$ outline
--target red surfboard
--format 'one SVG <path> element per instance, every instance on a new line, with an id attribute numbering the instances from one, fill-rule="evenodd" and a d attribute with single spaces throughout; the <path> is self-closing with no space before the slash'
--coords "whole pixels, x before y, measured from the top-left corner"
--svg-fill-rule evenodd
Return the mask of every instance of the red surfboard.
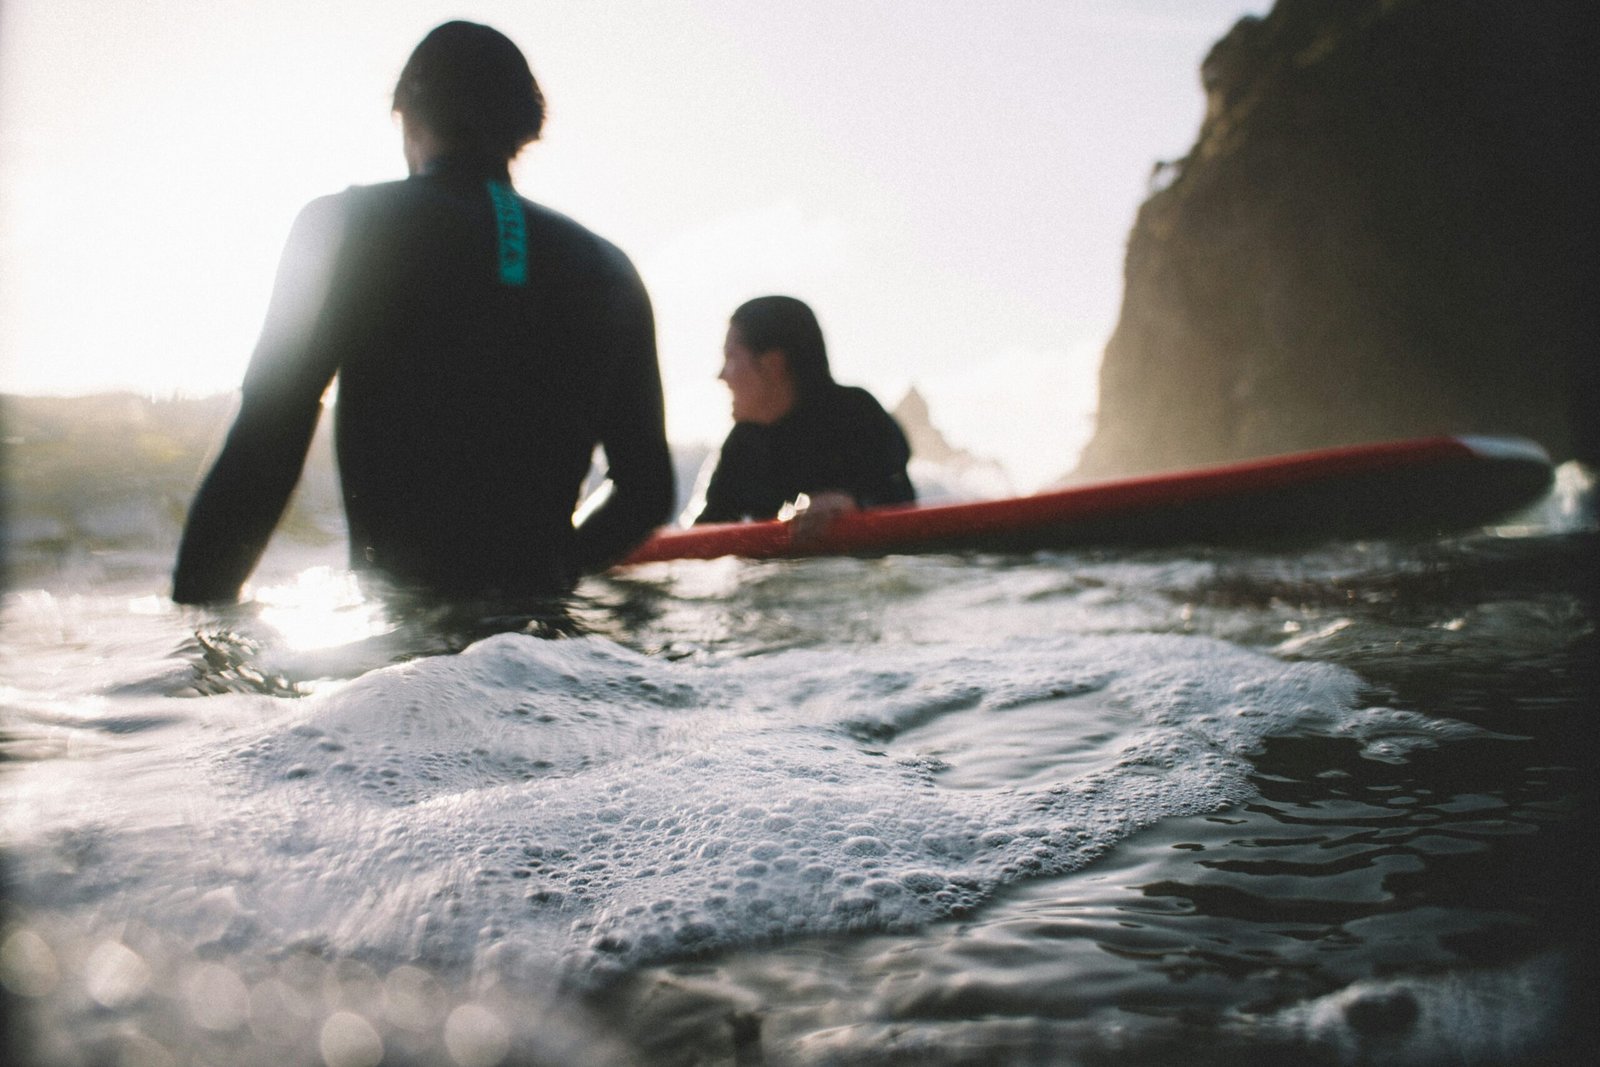
<path id="1" fill-rule="evenodd" d="M 873 509 L 840 516 L 821 539 L 802 545 L 793 544 L 789 524 L 778 520 L 662 529 L 620 564 L 730 556 L 752 558 L 945 552 L 1020 552 L 1088 545 L 1323 541 L 1334 538 L 1441 532 L 1484 524 L 1539 499 L 1549 488 L 1553 474 L 1549 457 L 1537 444 L 1520 438 L 1443 436 L 1304 452 L 1164 474 L 1102 481 L 1021 497 L 965 503 Z"/>

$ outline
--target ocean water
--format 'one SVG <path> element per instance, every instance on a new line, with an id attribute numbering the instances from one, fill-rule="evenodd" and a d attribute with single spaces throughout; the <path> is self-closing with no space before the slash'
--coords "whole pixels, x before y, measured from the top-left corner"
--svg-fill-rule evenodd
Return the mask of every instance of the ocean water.
<path id="1" fill-rule="evenodd" d="M 12 1062 L 46 1064 L 1007 1064 L 1197 1063 L 1496 1064 L 1581 1062 L 1591 1036 L 1596 660 L 1592 483 L 1568 469 L 1554 497 L 1513 524 L 1430 540 L 1348 542 L 1284 549 L 1097 550 L 1030 555 L 659 564 L 586 582 L 563 621 L 499 634 L 369 599 L 323 552 L 273 556 L 248 607 L 220 615 L 167 604 L 162 554 L 105 562 L 95 574 L 29 575 L 5 596 L 0 674 L 1 978 Z"/>

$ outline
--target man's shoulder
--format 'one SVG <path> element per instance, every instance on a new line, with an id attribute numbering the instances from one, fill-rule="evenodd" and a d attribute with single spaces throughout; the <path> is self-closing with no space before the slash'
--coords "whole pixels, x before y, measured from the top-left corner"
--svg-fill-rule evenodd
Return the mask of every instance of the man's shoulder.
<path id="1" fill-rule="evenodd" d="M 642 281 L 632 261 L 618 246 L 562 212 L 519 196 L 527 212 L 529 241 L 540 249 L 540 259 L 556 267 L 570 281 L 616 293 L 642 291 Z M 430 190 L 419 182 L 406 179 L 352 186 L 311 200 L 300 212 L 301 228 L 324 233 L 358 233 L 378 235 L 407 230 L 406 219 L 432 215 L 436 209 L 429 205 Z"/>
<path id="2" fill-rule="evenodd" d="M 403 200 L 406 193 L 406 181 L 390 181 L 386 182 L 351 185 L 342 190 L 317 197 L 306 203 L 298 215 L 303 221 L 318 225 L 345 224 L 352 222 L 369 222 L 386 208 L 392 208 Z"/>
<path id="3" fill-rule="evenodd" d="M 380 182 L 353 184 L 339 191 L 319 197 L 310 203 L 342 207 L 348 209 L 359 204 L 373 204 L 399 201 L 407 195 L 413 184 L 403 179 Z"/>
<path id="4" fill-rule="evenodd" d="M 530 233 L 544 245 L 566 250 L 604 272 L 632 276 L 636 273 L 631 260 L 617 245 L 566 214 L 536 202 L 523 198 L 530 217 Z"/>
<path id="5" fill-rule="evenodd" d="M 411 178 L 373 183 L 357 184 L 313 200 L 305 209 L 332 213 L 389 207 L 403 211 L 413 207 L 416 200 L 431 195 L 427 185 Z M 591 252 L 598 259 L 628 263 L 628 259 L 618 246 L 566 214 L 517 194 L 528 213 L 531 227 L 548 241 Z"/>

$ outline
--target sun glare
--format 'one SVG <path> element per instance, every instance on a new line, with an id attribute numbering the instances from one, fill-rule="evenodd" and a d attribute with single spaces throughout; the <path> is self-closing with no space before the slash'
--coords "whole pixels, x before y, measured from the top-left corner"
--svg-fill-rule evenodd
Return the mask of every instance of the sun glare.
<path id="1" fill-rule="evenodd" d="M 909 19 L 891 35 L 841 41 L 832 17 L 805 5 L 769 10 L 687 0 L 587 8 L 483 0 L 474 14 L 527 44 L 552 108 L 548 131 L 517 165 L 518 190 L 614 239 L 634 259 L 653 295 L 671 438 L 690 445 L 718 441 L 728 428 L 727 397 L 714 380 L 725 317 L 743 300 L 767 292 L 792 292 L 818 309 L 840 381 L 865 386 L 891 407 L 914 384 L 953 441 L 1006 463 L 1018 484 L 1033 484 L 1071 466 L 1084 422 L 1083 366 L 1093 368 L 1117 313 L 1122 245 L 1153 160 L 1178 156 L 1191 141 L 1203 101 L 1194 71 L 1203 52 L 1250 0 L 1136 5 L 1126 19 L 1090 5 L 1053 19 L 1016 2 L 982 15 Z M 7 1 L 0 95 L 0 392 L 67 395 L 113 390 L 197 396 L 237 389 L 261 324 L 282 245 L 297 211 L 314 197 L 405 173 L 388 108 L 396 71 L 422 32 L 458 12 L 433 0 L 356 5 L 336 19 L 311 0 L 223 6 L 193 0 Z M 1024 18 L 1062 31 L 1019 39 L 1006 28 Z M 980 46 L 1000 40 L 1019 51 L 998 61 Z M 893 20 L 878 12 L 861 19 L 882 32 Z"/>
<path id="2" fill-rule="evenodd" d="M 285 646 L 295 652 L 338 647 L 381 635 L 394 629 L 384 613 L 382 603 L 364 595 L 353 572 L 318 566 L 301 571 L 292 582 L 256 589 L 254 598 L 262 607 L 259 619 L 280 635 Z"/>

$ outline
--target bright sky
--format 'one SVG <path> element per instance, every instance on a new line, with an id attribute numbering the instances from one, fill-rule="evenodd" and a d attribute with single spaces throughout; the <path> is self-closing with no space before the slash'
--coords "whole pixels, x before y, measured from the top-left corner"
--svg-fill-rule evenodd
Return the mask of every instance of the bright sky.
<path id="1" fill-rule="evenodd" d="M 1269 0 L 578 0 L 256 0 L 0 0 L 0 392 L 68 395 L 124 388 L 155 395 L 216 393 L 236 388 L 259 328 L 282 239 L 302 203 L 345 186 L 405 176 L 388 95 L 410 49 L 435 24 L 458 16 L 495 25 L 524 48 L 551 106 L 545 135 L 516 164 L 518 189 L 619 243 L 640 268 L 654 300 L 673 439 L 715 442 L 728 428 L 726 393 L 715 379 L 727 314 L 747 297 L 781 291 L 809 301 L 822 320 L 837 378 L 870 388 L 891 408 L 913 383 L 928 398 L 935 421 L 954 443 L 1003 460 L 1023 490 L 1069 469 L 1091 428 L 1098 360 L 1119 310 L 1123 245 L 1154 162 L 1186 153 L 1202 117 L 1199 60 L 1241 15 L 1267 11 Z"/>

